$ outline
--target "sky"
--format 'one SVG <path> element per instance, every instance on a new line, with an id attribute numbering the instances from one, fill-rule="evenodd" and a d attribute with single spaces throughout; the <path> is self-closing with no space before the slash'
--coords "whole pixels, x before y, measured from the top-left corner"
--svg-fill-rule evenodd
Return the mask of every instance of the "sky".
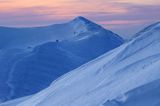
<path id="1" fill-rule="evenodd" d="M 82 16 L 87 18 L 101 25 L 107 29 L 109 29 L 113 31 L 126 38 L 131 36 L 148 25 L 156 22 L 160 21 L 160 0 L 0 0 L 0 26 L 17 27 L 26 27 L 43 26 L 52 24 L 63 23 L 71 20 L 78 16 Z"/>

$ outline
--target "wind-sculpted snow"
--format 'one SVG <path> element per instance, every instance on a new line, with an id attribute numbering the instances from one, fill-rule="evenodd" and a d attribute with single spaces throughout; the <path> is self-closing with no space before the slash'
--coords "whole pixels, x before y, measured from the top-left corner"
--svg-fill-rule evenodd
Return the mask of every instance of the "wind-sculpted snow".
<path id="1" fill-rule="evenodd" d="M 14 36 L 13 42 L 3 43 L 5 45 L 0 55 L 0 65 L 1 73 L 0 81 L 2 81 L 0 87 L 0 101 L 4 101 L 33 94 L 36 93 L 50 85 L 50 83 L 62 75 L 70 71 L 91 60 L 119 46 L 124 42 L 122 38 L 110 31 L 106 30 L 100 26 L 82 17 L 79 17 L 66 24 L 60 25 L 54 25 L 49 28 L 46 35 L 43 32 L 43 28 L 32 28 L 33 32 L 28 29 L 16 29 L 19 31 L 14 35 L 7 35 L 10 40 L 10 36 Z M 57 35 L 62 36 L 62 35 L 69 36 L 64 40 L 54 39 L 54 40 L 49 37 L 57 37 Z M 23 39 L 17 38 L 21 32 L 21 30 L 25 30 L 23 35 L 21 35 L 27 37 Z M 54 35 L 49 35 L 50 31 L 57 32 L 52 34 Z M 39 45 L 37 44 L 42 43 L 41 40 L 46 43 Z M 55 31 L 55 27 L 60 31 L 60 32 Z M 42 34 L 45 39 L 41 38 Z M 18 47 L 23 48 L 17 50 Z M 23 40 L 20 43 L 19 40 Z M 6 31 L 9 33 L 10 34 L 10 31 Z M 47 41 L 51 40 L 51 42 Z"/>
<path id="2" fill-rule="evenodd" d="M 153 28 L 147 30 L 141 35 L 139 35 L 130 41 L 115 49 L 80 67 L 62 76 L 52 83 L 49 87 L 25 100 L 18 103 L 16 106 L 159 106 L 159 92 L 160 66 L 160 29 L 154 25 Z M 152 29 L 156 28 L 156 30 Z M 16 101 L 13 103 L 17 103 Z"/>

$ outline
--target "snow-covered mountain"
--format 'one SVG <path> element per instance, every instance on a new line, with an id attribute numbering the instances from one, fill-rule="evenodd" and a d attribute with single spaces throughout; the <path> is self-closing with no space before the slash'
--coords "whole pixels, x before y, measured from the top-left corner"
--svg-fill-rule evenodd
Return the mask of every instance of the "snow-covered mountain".
<path id="1" fill-rule="evenodd" d="M 137 34 L 132 40 L 113 50 L 86 64 L 62 76 L 52 83 L 49 87 L 42 91 L 28 98 L 24 98 L 9 102 L 4 104 L 0 106 L 159 106 L 160 102 L 159 88 L 160 70 L 160 23 L 157 23 Z"/>
<path id="2" fill-rule="evenodd" d="M 98 25 L 82 17 L 78 17 L 68 23 L 59 25 L 53 25 L 48 27 L 32 28 L 32 31 L 30 28 L 20 29 L 11 29 L 7 31 L 9 33 L 3 33 L 4 35 L 8 34 L 6 39 L 9 41 L 4 43 L 3 49 L 0 52 L 0 67 L 1 71 L 0 78 L 0 100 L 3 101 L 25 96 L 33 94 L 49 86 L 51 82 L 59 77 L 64 74 L 97 57 L 119 46 L 124 42 L 123 39 L 116 34 L 110 31 L 105 29 Z M 13 39 L 10 36 L 14 36 L 14 37 L 13 42 L 8 39 Z M 14 35 L 13 35 L 11 30 L 15 31 Z M 66 40 L 62 40 L 63 36 Z M 25 38 L 22 37 L 25 36 Z"/>
<path id="3" fill-rule="evenodd" d="M 67 23 L 62 24 L 58 24 L 47 26 L 38 27 L 28 28 L 16 28 L 0 27 L 0 49 L 7 48 L 18 48 L 31 47 L 48 42 L 59 40 L 63 40 L 69 38 L 71 38 L 80 34 L 85 33 L 85 34 L 89 33 L 93 35 L 93 31 L 96 33 L 99 29 L 103 29 L 102 27 L 92 22 L 85 18 L 81 17 L 78 17 L 73 20 Z"/>

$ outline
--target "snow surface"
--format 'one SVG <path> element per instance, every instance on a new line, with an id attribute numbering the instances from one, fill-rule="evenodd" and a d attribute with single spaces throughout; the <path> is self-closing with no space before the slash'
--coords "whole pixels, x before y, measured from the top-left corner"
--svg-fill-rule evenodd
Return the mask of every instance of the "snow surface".
<path id="1" fill-rule="evenodd" d="M 64 74 L 97 57 L 119 46 L 125 41 L 116 34 L 110 31 L 105 29 L 98 25 L 82 17 L 78 17 L 66 24 L 56 25 L 51 26 L 47 27 L 47 32 L 53 31 L 52 35 L 47 34 L 49 33 L 43 34 L 43 28 L 11 29 L 15 31 L 15 35 L 10 35 L 12 31 L 8 30 L 7 33 L 3 33 L 3 29 L 0 33 L 7 34 L 9 42 L 2 43 L 5 45 L 9 45 L 3 48 L 0 53 L 0 70 L 1 68 L 0 77 L 0 101 L 4 101 L 14 99 L 20 97 L 27 96 L 36 93 L 45 88 L 49 86 L 51 82 L 59 77 Z M 56 37 L 55 33 L 60 36 L 62 35 L 69 36 L 71 37 L 61 41 L 48 42 L 48 40 L 54 40 L 49 38 L 49 36 Z M 33 45 L 33 43 L 38 44 L 42 41 L 47 42 L 37 46 Z M 14 36 L 13 42 L 9 40 L 10 36 Z M 22 38 L 18 36 L 24 36 L 27 38 L 20 39 Z M 26 44 L 28 46 L 27 48 L 22 44 Z M 38 36 L 46 37 L 44 39 Z M 58 32 L 54 30 L 62 30 Z M 20 35 L 23 31 L 24 35 Z M 23 48 L 19 48 L 19 44 Z M 5 44 L 10 42 L 12 44 Z M 28 30 L 32 29 L 32 31 Z M 20 42 L 16 40 L 22 41 Z M 35 40 L 32 39 L 37 39 Z"/>
<path id="2" fill-rule="evenodd" d="M 52 83 L 49 87 L 25 100 L 21 102 L 17 102 L 19 103 L 15 106 L 133 106 L 159 106 L 160 102 L 159 101 L 159 90 L 160 68 L 160 24 L 158 23 L 151 28 L 144 31 L 130 41 L 115 49 L 88 63 L 62 76 Z M 140 99 L 135 101 L 138 97 Z"/>
<path id="3" fill-rule="evenodd" d="M 148 84 L 145 84 L 145 85 L 132 90 L 128 92 L 123 96 L 128 99 L 124 100 L 126 101 L 122 101 L 117 98 L 117 99 L 109 101 L 104 104 L 104 106 L 159 106 L 160 104 L 160 89 L 159 91 L 160 85 L 160 80 L 155 80 L 157 81 L 154 81 Z"/>

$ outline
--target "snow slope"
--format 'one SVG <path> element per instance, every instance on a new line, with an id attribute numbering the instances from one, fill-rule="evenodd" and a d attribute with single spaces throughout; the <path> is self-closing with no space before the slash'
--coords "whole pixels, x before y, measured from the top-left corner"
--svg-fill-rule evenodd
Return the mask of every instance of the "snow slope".
<path id="1" fill-rule="evenodd" d="M 137 106 L 158 106 L 159 102 L 159 95 L 157 95 L 159 87 L 160 71 L 160 23 L 157 23 L 148 29 L 141 32 L 138 36 L 134 38 L 130 41 L 115 49 L 88 63 L 66 74 L 59 78 L 55 81 L 46 89 L 32 96 L 28 99 L 18 103 L 19 104 L 15 106 L 132 106 L 135 102 L 136 106 Z M 152 95 L 151 90 L 154 90 L 153 94 L 154 98 L 146 102 Z M 143 101 L 134 101 L 137 96 Z M 0 106 L 5 106 L 4 104 Z M 145 103 L 149 103 L 148 105 Z"/>
<path id="2" fill-rule="evenodd" d="M 124 101 L 120 101 L 115 99 L 116 100 L 112 100 L 105 103 L 105 106 L 159 106 L 160 104 L 160 89 L 159 91 L 160 85 L 160 80 L 155 80 L 157 81 L 154 81 L 148 84 L 145 84 L 145 85 L 132 90 L 126 93 L 125 96 L 128 98 Z M 113 105 L 110 105 L 111 104 Z"/>
<path id="3" fill-rule="evenodd" d="M 125 41 L 116 34 L 110 31 L 105 29 L 98 25 L 82 17 L 77 17 L 77 18 L 66 24 L 61 27 L 57 27 L 62 31 L 64 35 L 69 34 L 64 31 L 72 31 L 73 34 L 70 35 L 70 37 L 64 40 L 60 41 L 49 42 L 44 40 L 45 43 L 34 47 L 34 45 L 26 48 L 21 49 L 17 49 L 19 45 L 20 43 L 15 40 L 16 39 L 21 40 L 21 38 L 15 38 L 19 35 L 14 35 L 15 39 L 14 38 L 15 43 L 0 51 L 0 67 L 1 71 L 0 78 L 0 101 L 4 101 L 33 94 L 38 92 L 43 89 L 49 86 L 51 82 L 59 77 L 64 74 L 97 57 L 119 46 Z M 33 43 L 37 44 L 41 39 L 38 34 L 44 34 L 39 32 L 35 32 L 38 42 L 30 41 L 25 41 L 27 45 Z M 73 28 L 69 29 L 64 29 L 69 26 Z M 60 36 L 61 36 L 59 32 L 55 32 Z M 31 34 L 26 39 L 30 39 Z M 46 35 L 45 34 L 42 36 L 46 36 L 47 39 L 48 34 Z M 40 29 L 34 28 L 39 31 Z M 28 32 L 29 34 L 33 32 Z M 22 36 L 27 36 L 26 34 Z M 22 44 L 19 46 L 24 46 Z M 15 47 L 10 47 L 13 45 Z M 52 31 L 51 29 L 48 31 Z M 21 41 L 25 40 L 25 38 Z"/>
<path id="4" fill-rule="evenodd" d="M 4 101 L 6 98 L 7 100 L 6 95 L 8 95 L 10 91 L 10 89 L 8 85 L 8 79 L 6 78 L 10 77 L 10 72 L 12 69 L 13 63 L 16 63 L 16 61 L 25 56 L 25 54 L 26 56 L 28 51 L 21 49 L 11 49 L 9 50 L 4 50 L 2 51 L 1 49 L 0 54 L 0 99 L 1 97 L 0 101 Z"/>

